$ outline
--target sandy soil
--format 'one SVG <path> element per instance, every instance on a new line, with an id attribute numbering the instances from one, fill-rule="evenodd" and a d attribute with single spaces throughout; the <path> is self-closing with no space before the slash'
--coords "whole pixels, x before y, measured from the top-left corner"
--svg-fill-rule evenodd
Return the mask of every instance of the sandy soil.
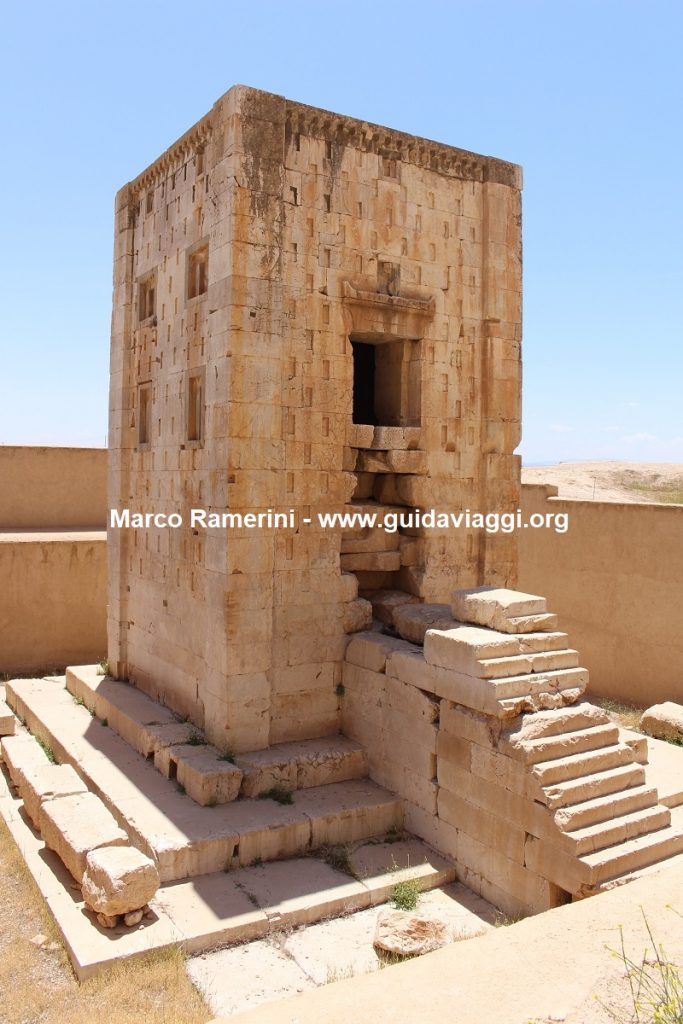
<path id="1" fill-rule="evenodd" d="M 656 463 L 596 460 L 592 461 L 560 463 L 556 465 L 539 467 L 522 467 L 522 479 L 523 483 L 546 483 L 556 485 L 559 489 L 559 497 L 601 501 L 661 503 L 683 503 L 683 463 Z"/>

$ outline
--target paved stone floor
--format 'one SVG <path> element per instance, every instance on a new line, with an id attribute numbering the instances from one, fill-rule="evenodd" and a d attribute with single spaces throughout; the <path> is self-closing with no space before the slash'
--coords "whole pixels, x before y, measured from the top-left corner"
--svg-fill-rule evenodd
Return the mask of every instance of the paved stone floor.
<path id="1" fill-rule="evenodd" d="M 225 1017 L 342 979 L 370 973 L 384 968 L 372 945 L 378 907 L 362 911 L 286 932 L 277 933 L 265 939 L 200 955 L 188 961 L 188 972 L 215 1014 Z M 423 894 L 419 902 L 419 912 L 446 918 L 455 925 L 454 931 L 468 937 L 488 930 L 495 924 L 497 913 L 492 906 L 458 882 Z"/>

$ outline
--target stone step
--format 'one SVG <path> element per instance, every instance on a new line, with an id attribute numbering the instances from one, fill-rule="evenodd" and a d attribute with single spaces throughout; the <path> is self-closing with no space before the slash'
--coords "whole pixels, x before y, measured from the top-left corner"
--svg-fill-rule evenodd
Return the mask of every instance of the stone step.
<path id="1" fill-rule="evenodd" d="M 639 785 L 626 789 L 622 792 L 611 793 L 563 807 L 555 811 L 554 820 L 560 829 L 569 833 L 584 828 L 613 820 L 614 818 L 655 807 L 658 803 L 658 795 L 655 787 L 644 785 Z"/>
<path id="2" fill-rule="evenodd" d="M 481 660 L 477 664 L 479 673 L 482 678 L 493 679 L 502 679 L 506 677 L 552 670 L 579 667 L 579 653 L 569 648 L 556 651 L 522 653 L 516 656 Z"/>
<path id="3" fill-rule="evenodd" d="M 683 852 L 683 832 L 670 826 L 655 832 L 629 840 L 612 847 L 582 856 L 578 859 L 590 869 L 592 884 L 600 884 L 636 870 L 667 859 Z"/>
<path id="4" fill-rule="evenodd" d="M 651 807 L 615 817 L 598 824 L 593 824 L 566 834 L 567 846 L 578 856 L 601 850 L 669 826 L 671 822 L 670 810 L 662 805 L 656 805 Z"/>
<path id="5" fill-rule="evenodd" d="M 365 778 L 368 773 L 368 759 L 364 749 L 358 742 L 341 735 L 317 739 L 279 744 L 261 751 L 237 755 L 234 762 L 242 772 L 241 796 L 254 797 L 276 786 L 281 786 L 292 791 L 334 783 Z"/>
<path id="6" fill-rule="evenodd" d="M 106 720 L 110 728 L 129 743 L 131 747 L 144 757 L 149 757 L 162 747 L 185 743 L 198 731 L 191 723 L 181 721 L 172 711 L 127 682 L 115 680 L 108 676 L 98 674 L 97 666 L 80 666 L 66 668 L 66 688 L 76 701 L 80 702 L 100 720 Z"/>
<path id="7" fill-rule="evenodd" d="M 527 696 L 532 696 L 541 693 L 550 693 L 571 688 L 586 687 L 588 680 L 588 673 L 586 668 L 567 668 L 509 676 L 501 679 L 486 680 L 497 700 Z"/>
<path id="8" fill-rule="evenodd" d="M 457 590 L 452 594 L 451 605 L 453 616 L 456 620 L 497 628 L 496 622 L 514 617 L 543 615 L 547 610 L 545 598 L 508 589 L 489 586 L 480 587 Z"/>
<path id="9" fill-rule="evenodd" d="M 524 741 L 540 739 L 553 736 L 559 736 L 600 725 L 612 724 L 607 713 L 600 708 L 586 701 L 581 701 L 570 707 L 566 707 L 561 710 L 541 711 L 525 716 L 519 728 L 515 730 L 515 734 L 519 739 Z"/>
<path id="10" fill-rule="evenodd" d="M 570 780 L 579 780 L 588 776 L 634 762 L 633 750 L 625 744 L 617 743 L 600 749 L 577 753 L 571 753 L 567 756 L 535 764 L 531 770 L 533 776 L 543 787 Z"/>
<path id="11" fill-rule="evenodd" d="M 558 624 L 558 616 L 553 613 L 511 617 L 506 619 L 498 619 L 495 623 L 495 628 L 504 633 L 517 634 L 530 633 L 540 631 L 556 631 Z"/>
<path id="12" fill-rule="evenodd" d="M 203 736 L 191 723 L 179 722 L 171 711 L 130 685 L 98 674 L 94 665 L 67 669 L 66 684 L 68 691 L 145 757 L 152 757 L 158 770 L 182 784 L 191 798 L 204 806 L 228 802 L 238 796 L 256 796 L 276 785 L 292 790 L 367 777 L 367 758 L 361 745 L 342 736 L 337 736 L 277 745 L 266 750 L 235 755 L 233 765 L 214 748 L 203 742 Z"/>
<path id="13" fill-rule="evenodd" d="M 327 844 L 347 843 L 382 835 L 403 825 L 403 803 L 395 795 L 367 780 L 354 780 L 300 790 L 294 794 L 275 794 L 292 802 L 283 804 L 274 799 L 243 799 L 217 806 L 198 806 L 122 739 L 76 703 L 59 680 L 16 680 L 8 685 L 8 699 L 37 737 L 53 750 L 58 762 L 71 764 L 89 788 L 105 803 L 132 843 L 156 861 L 162 882 L 250 864 L 300 855 Z"/>
<path id="14" fill-rule="evenodd" d="M 533 740 L 521 740 L 515 735 L 506 738 L 499 748 L 504 749 L 513 757 L 527 764 L 534 765 L 609 746 L 619 742 L 621 732 L 616 724 L 605 724 Z M 639 759 L 634 756 L 634 761 Z"/>
<path id="15" fill-rule="evenodd" d="M 635 786 L 642 786 L 646 781 L 644 768 L 637 764 L 628 764 L 579 778 L 557 783 L 540 788 L 539 799 L 552 810 L 584 802 L 594 798 L 614 794 Z"/>
<path id="16" fill-rule="evenodd" d="M 414 880 L 424 892 L 449 883 L 455 879 L 455 866 L 418 839 L 411 838 L 397 842 L 364 844 L 355 848 L 329 851 L 327 862 L 312 856 L 279 861 L 235 870 L 229 873 L 208 874 L 190 881 L 182 880 L 162 887 L 151 904 L 166 914 L 185 938 L 184 947 L 188 953 L 195 954 L 219 945 L 248 941 L 276 930 L 290 929 L 365 909 L 389 900 L 394 886 L 401 881 Z"/>

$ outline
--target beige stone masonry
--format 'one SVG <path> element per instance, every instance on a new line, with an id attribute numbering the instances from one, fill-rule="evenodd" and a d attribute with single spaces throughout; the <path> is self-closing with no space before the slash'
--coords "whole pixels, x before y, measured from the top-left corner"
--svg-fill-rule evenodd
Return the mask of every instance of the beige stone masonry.
<path id="1" fill-rule="evenodd" d="M 496 629 L 500 628 L 499 623 L 515 617 L 543 614 L 547 611 L 545 598 L 502 588 L 485 586 L 459 590 L 452 595 L 451 608 L 454 620 L 471 623 Z"/>
<path id="2" fill-rule="evenodd" d="M 201 806 L 213 806 L 226 803 L 236 799 L 239 794 L 242 780 L 241 770 L 221 756 L 216 749 L 203 744 L 197 746 L 185 744 L 161 748 L 154 754 L 154 765 L 167 777 L 177 779 L 178 785 L 183 787 L 188 796 Z"/>
<path id="3" fill-rule="evenodd" d="M 255 797 L 275 787 L 281 787 L 290 791 L 366 777 L 368 769 L 366 753 L 360 745 L 342 735 L 318 740 L 281 744 L 267 750 L 236 756 L 236 763 L 243 774 L 241 795 L 245 797 Z"/>
<path id="4" fill-rule="evenodd" d="M 85 793 L 88 789 L 73 768 L 69 765 L 57 765 L 49 764 L 38 767 L 30 766 L 20 769 L 18 774 L 17 789 L 23 801 L 26 813 L 37 829 L 40 827 L 40 807 L 46 801 L 61 797 Z"/>
<path id="5" fill-rule="evenodd" d="M 5 737 L 14 736 L 16 729 L 16 720 L 11 710 L 4 700 L 0 697 L 0 737 Z"/>
<path id="6" fill-rule="evenodd" d="M 579 667 L 577 653 L 566 646 L 567 636 L 557 630 L 516 635 L 485 627 L 454 623 L 450 629 L 425 629 L 423 647 L 398 648 L 377 634 L 361 639 L 344 667 L 343 726 L 368 746 L 371 777 L 381 779 L 405 798 L 407 825 L 457 862 L 460 878 L 509 914 L 530 913 L 589 895 L 679 853 L 683 839 L 648 779 L 642 744 L 631 742 L 601 709 L 579 700 L 587 682 L 587 673 Z M 415 709 L 409 735 L 392 715 L 388 701 L 392 686 L 399 686 L 398 705 L 409 691 L 440 705 L 438 715 L 428 720 L 433 732 L 423 735 Z M 546 615 L 535 597 L 505 592 L 500 603 L 498 590 L 486 589 L 482 594 L 499 610 Z M 470 592 L 461 601 L 456 594 L 453 602 L 461 616 Z M 396 748 L 404 752 L 402 770 L 394 760 Z"/>
<path id="7" fill-rule="evenodd" d="M 14 786 L 18 788 L 20 784 L 23 772 L 32 769 L 39 769 L 49 766 L 50 762 L 45 752 L 29 733 L 23 730 L 15 735 L 3 738 L 0 745 L 3 760 Z"/>
<path id="8" fill-rule="evenodd" d="M 88 792 L 70 796 L 64 796 L 43 802 L 40 807 L 39 818 L 39 828 L 45 844 L 57 853 L 76 881 L 81 883 L 86 869 L 86 859 L 90 851 L 103 847 L 128 845 L 128 838 L 99 798 L 92 793 Z"/>
<path id="9" fill-rule="evenodd" d="M 427 629 L 446 630 L 455 626 L 451 613 L 449 604 L 410 604 L 401 606 L 395 609 L 393 617 L 393 623 L 400 636 L 407 640 L 416 644 L 423 644 Z"/>

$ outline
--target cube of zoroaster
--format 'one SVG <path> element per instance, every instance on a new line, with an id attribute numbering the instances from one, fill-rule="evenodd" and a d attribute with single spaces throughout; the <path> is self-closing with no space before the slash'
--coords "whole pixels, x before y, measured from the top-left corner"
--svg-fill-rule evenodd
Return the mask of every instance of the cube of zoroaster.
<path id="1" fill-rule="evenodd" d="M 76 880 L 81 883 L 86 867 L 86 859 L 89 852 L 100 847 L 128 845 L 128 839 L 104 804 L 97 796 L 89 792 L 44 801 L 40 807 L 39 826 L 45 845 L 55 851 Z"/>

